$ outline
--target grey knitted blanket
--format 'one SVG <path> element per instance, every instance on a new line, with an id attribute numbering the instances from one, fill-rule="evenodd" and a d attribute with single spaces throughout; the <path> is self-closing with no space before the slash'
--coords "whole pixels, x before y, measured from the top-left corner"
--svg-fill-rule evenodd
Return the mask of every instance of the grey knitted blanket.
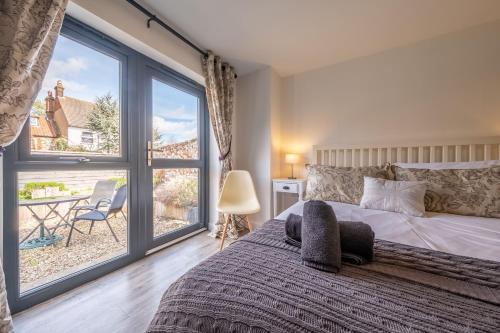
<path id="1" fill-rule="evenodd" d="M 195 267 L 174 283 L 165 293 L 147 332 L 380 332 L 500 332 L 500 263 L 456 256 L 379 240 L 375 241 L 375 255 L 373 263 L 361 266 L 343 265 L 341 271 L 336 274 L 321 271 L 301 265 L 300 250 L 283 242 L 284 221 L 271 220 L 261 228 L 231 245 L 222 252 L 211 257 Z"/>

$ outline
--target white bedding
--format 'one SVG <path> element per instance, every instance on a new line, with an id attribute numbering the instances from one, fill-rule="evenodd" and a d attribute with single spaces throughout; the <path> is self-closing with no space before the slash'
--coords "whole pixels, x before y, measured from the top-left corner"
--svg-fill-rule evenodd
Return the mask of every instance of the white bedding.
<path id="1" fill-rule="evenodd" d="M 427 212 L 425 217 L 414 217 L 398 213 L 367 209 L 363 209 L 356 205 L 328 201 L 327 203 L 332 206 L 339 221 L 361 221 L 370 225 L 375 233 L 375 237 L 379 239 L 465 256 L 496 261 L 500 261 L 500 219 L 494 218 L 486 218 Z M 304 200 L 295 204 L 280 214 L 275 218 L 283 220 L 291 213 L 302 215 Z"/>

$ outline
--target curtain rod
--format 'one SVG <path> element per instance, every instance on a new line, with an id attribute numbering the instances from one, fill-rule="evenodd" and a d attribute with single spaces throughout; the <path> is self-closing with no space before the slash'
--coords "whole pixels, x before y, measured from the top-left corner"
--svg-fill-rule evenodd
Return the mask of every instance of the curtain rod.
<path id="1" fill-rule="evenodd" d="M 181 40 L 192 48 L 199 52 L 201 54 L 206 57 L 208 56 L 208 52 L 200 48 L 196 45 L 183 36 L 178 32 L 167 24 L 158 18 L 152 13 L 142 6 L 133 0 L 128 0 L 126 1 L 144 14 L 148 17 L 147 25 L 149 29 L 151 21 L 158 23 L 162 27 L 167 30 L 171 33 L 176 37 Z"/>

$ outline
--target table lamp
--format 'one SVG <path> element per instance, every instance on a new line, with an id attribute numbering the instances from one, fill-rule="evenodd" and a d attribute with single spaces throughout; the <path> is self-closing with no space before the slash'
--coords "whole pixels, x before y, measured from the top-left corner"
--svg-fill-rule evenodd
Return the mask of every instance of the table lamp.
<path id="1" fill-rule="evenodd" d="M 285 163 L 290 164 L 291 166 L 291 177 L 288 177 L 288 179 L 297 179 L 294 177 L 293 170 L 294 164 L 297 164 L 299 160 L 299 155 L 291 153 L 287 153 L 286 155 L 285 153 Z"/>

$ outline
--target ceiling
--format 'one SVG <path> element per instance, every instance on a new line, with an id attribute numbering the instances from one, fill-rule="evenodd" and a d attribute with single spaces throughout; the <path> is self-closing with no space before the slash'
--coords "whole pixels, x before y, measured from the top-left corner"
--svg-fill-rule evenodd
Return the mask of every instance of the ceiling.
<path id="1" fill-rule="evenodd" d="M 198 45 L 222 56 L 236 67 L 236 71 L 242 75 L 267 65 L 273 67 L 282 77 L 325 66 L 423 40 L 490 21 L 500 19 L 500 0 L 290 0 L 139 0 L 142 4 L 151 9 Z"/>

